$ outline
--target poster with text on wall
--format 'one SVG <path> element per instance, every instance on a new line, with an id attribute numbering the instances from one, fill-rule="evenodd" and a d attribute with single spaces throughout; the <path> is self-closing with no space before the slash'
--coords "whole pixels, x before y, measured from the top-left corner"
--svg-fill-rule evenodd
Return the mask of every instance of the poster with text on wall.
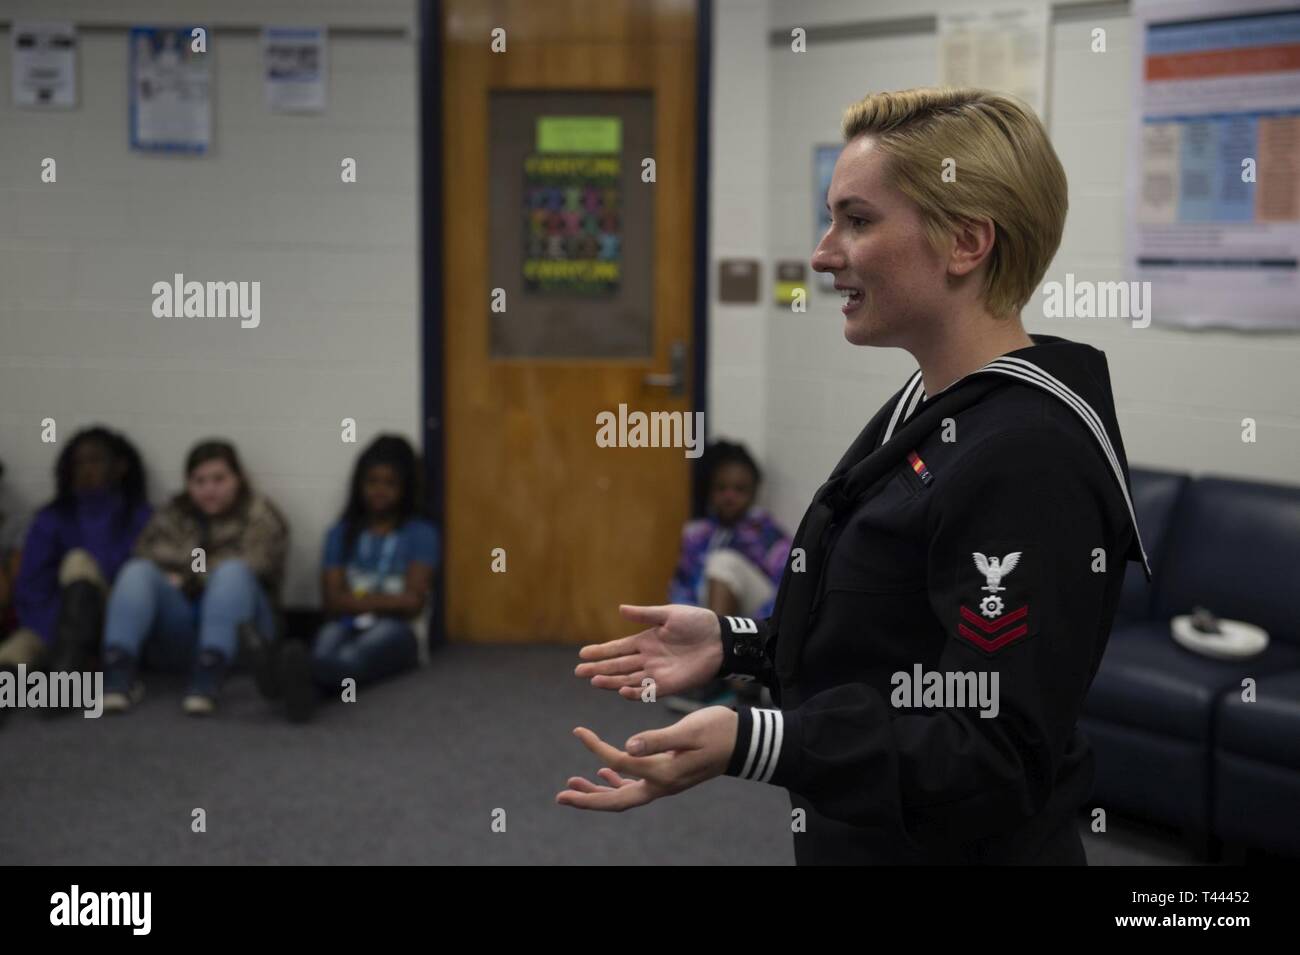
<path id="1" fill-rule="evenodd" d="M 1049 10 L 1045 0 L 1029 3 L 976 5 L 969 9 L 940 12 L 937 21 L 939 84 L 945 86 L 976 87 L 1014 96 L 1032 109 L 1041 119 L 1046 120 L 1046 92 Z"/>
<path id="2" fill-rule="evenodd" d="M 1137 281 L 1149 281 L 1152 322 L 1191 327 L 1213 326 L 1300 331 L 1300 4 L 1275 2 L 1243 3 L 1239 0 L 1184 0 L 1180 2 L 1143 3 L 1135 8 L 1136 42 L 1134 155 L 1129 177 L 1129 265 Z"/>
<path id="3" fill-rule="evenodd" d="M 262 42 L 265 77 L 265 91 L 268 108 L 278 112 L 318 112 L 324 110 L 326 103 L 327 49 L 325 27 L 268 27 L 263 30 Z"/>
<path id="4" fill-rule="evenodd" d="M 818 144 L 813 146 L 814 230 L 813 247 L 815 251 L 831 225 L 833 215 L 828 207 L 829 192 L 835 165 L 843 148 L 842 144 Z M 835 278 L 833 274 L 823 272 L 818 275 L 819 288 L 823 291 L 834 292 Z"/>
<path id="5" fill-rule="evenodd" d="M 130 147 L 135 150 L 200 154 L 207 152 L 211 144 L 211 54 L 206 35 L 195 36 L 196 27 L 133 27 L 130 32 Z"/>
<path id="6" fill-rule="evenodd" d="M 32 108 L 70 108 L 76 106 L 76 31 L 71 23 L 33 23 L 15 22 L 11 28 L 12 87 L 14 106 Z"/>
<path id="7" fill-rule="evenodd" d="M 540 117 L 537 122 L 536 151 L 525 158 L 523 280 L 527 292 L 587 295 L 605 295 L 618 291 L 622 276 L 622 217 L 620 187 L 622 172 L 621 118 L 617 117 Z"/>

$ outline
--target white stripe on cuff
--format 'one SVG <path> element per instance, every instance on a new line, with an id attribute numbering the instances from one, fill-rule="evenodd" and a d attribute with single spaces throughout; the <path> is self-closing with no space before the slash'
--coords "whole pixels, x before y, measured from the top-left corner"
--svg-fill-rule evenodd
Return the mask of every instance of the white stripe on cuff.
<path id="1" fill-rule="evenodd" d="M 738 777 L 762 782 L 769 782 L 779 760 L 783 738 L 783 713 L 778 709 L 752 708 L 751 713 L 751 735 L 749 749 L 745 762 Z"/>
<path id="2" fill-rule="evenodd" d="M 751 618 L 746 617 L 726 616 L 725 618 L 732 634 L 755 634 L 759 631 L 756 621 Z"/>

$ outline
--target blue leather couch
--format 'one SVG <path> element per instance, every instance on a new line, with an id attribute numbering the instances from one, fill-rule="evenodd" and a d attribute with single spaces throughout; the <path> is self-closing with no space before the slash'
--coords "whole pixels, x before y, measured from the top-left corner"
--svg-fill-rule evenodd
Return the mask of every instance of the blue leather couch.
<path id="1" fill-rule="evenodd" d="M 1221 843 L 1300 857 L 1300 487 L 1133 469 L 1131 476 L 1135 510 L 1155 575 L 1149 585 L 1137 565 L 1130 563 L 1116 623 L 1079 724 L 1095 746 L 1097 776 L 1091 804 L 1178 827 L 1202 857 L 1215 855 Z M 1200 605 L 1221 617 L 1256 623 L 1271 634 L 1265 653 L 1243 661 L 1218 661 L 1185 650 L 1172 640 L 1168 622 Z M 1256 702 L 1242 702 L 1245 679 L 1255 680 Z"/>

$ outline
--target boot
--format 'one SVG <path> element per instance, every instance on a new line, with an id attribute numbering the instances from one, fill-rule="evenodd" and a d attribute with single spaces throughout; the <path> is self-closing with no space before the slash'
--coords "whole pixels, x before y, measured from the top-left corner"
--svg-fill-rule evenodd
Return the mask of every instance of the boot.
<path id="1" fill-rule="evenodd" d="M 310 720 L 316 708 L 318 692 L 312 676 L 310 649 L 298 640 L 284 640 L 279 655 L 278 682 L 286 703 L 286 711 L 289 722 L 302 723 Z"/>
<path id="2" fill-rule="evenodd" d="M 62 673 L 77 674 L 95 669 L 94 660 L 103 628 L 105 605 L 104 595 L 95 583 L 85 579 L 72 582 L 62 589 L 60 610 L 56 623 L 54 641 L 47 655 L 47 669 L 51 674 Z M 52 717 L 72 711 L 69 709 L 50 705 L 43 710 L 43 715 Z"/>
<path id="3" fill-rule="evenodd" d="M 269 641 L 250 621 L 240 622 L 238 629 L 240 649 L 254 675 L 255 683 L 260 693 L 268 700 L 279 700 L 284 693 L 279 679 L 280 659 L 280 641 Z"/>
<path id="4" fill-rule="evenodd" d="M 60 610 L 55 630 L 55 636 L 47 668 L 52 672 L 83 672 L 94 669 L 92 665 L 102 636 L 105 612 L 105 599 L 102 590 L 90 580 L 76 580 L 62 589 Z"/>

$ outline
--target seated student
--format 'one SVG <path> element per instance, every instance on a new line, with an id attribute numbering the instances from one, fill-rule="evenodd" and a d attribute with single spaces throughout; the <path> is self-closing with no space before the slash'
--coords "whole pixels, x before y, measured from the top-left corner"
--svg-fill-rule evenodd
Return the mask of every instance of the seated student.
<path id="1" fill-rule="evenodd" d="M 25 532 L 25 528 L 11 520 L 5 511 L 0 510 L 0 647 L 18 627 L 16 615 L 13 605 L 13 582 L 17 576 L 17 560 L 21 546 L 21 539 Z M 3 723 L 9 712 L 10 707 L 0 706 L 0 724 Z M 0 460 L 0 479 L 4 473 L 4 464 Z"/>
<path id="2" fill-rule="evenodd" d="M 681 557 L 669 589 L 669 602 L 706 607 L 720 614 L 761 618 L 769 615 L 791 546 L 789 535 L 763 510 L 754 506 L 761 475 L 758 466 L 744 446 L 719 440 L 707 448 L 703 463 L 704 482 L 707 489 L 708 517 L 688 522 L 683 528 Z M 736 694 L 720 679 L 692 692 L 664 699 L 668 708 L 686 712 L 703 706 L 730 703 Z"/>
<path id="3" fill-rule="evenodd" d="M 340 695 L 344 679 L 353 678 L 358 687 L 416 667 L 418 659 L 417 635 L 411 623 L 424 612 L 438 559 L 439 538 L 433 525 L 422 516 L 422 489 L 417 458 L 410 444 L 400 436 L 380 435 L 361 453 L 352 473 L 348 503 L 339 521 L 328 532 L 324 540 L 322 581 L 323 609 L 329 619 L 317 634 L 312 651 L 296 641 L 286 641 L 278 647 L 263 644 L 253 649 L 259 687 L 269 699 L 284 698 L 289 719 L 296 722 L 310 718 L 318 696 Z"/>
<path id="4" fill-rule="evenodd" d="M 13 596 L 18 628 L 0 644 L 0 666 L 46 667 L 60 672 L 89 670 L 101 636 L 105 596 L 151 514 L 140 456 L 132 444 L 119 433 L 97 426 L 77 432 L 58 457 L 55 469 L 56 491 L 54 499 L 38 511 L 30 524 L 19 556 Z"/>
<path id="5" fill-rule="evenodd" d="M 17 620 L 13 605 L 13 583 L 17 576 L 18 560 L 21 549 L 21 540 L 25 533 L 25 528 L 11 520 L 9 513 L 0 509 L 0 647 L 10 634 L 18 628 Z M 0 460 L 0 479 L 5 471 L 4 463 Z"/>
<path id="6" fill-rule="evenodd" d="M 191 668 L 192 677 L 182 708 L 192 716 L 213 713 L 223 680 L 238 650 L 238 626 L 247 622 L 269 637 L 274 635 L 273 601 L 278 597 L 288 545 L 288 524 L 273 503 L 249 485 L 234 448 L 223 440 L 208 440 L 195 445 L 186 458 L 186 488 L 155 514 L 140 536 L 133 558 L 122 569 L 109 597 L 104 642 L 104 711 L 126 712 L 144 692 L 137 673 L 142 654 L 152 667 L 176 670 Z M 195 548 L 203 548 L 204 563 L 196 570 Z"/>

